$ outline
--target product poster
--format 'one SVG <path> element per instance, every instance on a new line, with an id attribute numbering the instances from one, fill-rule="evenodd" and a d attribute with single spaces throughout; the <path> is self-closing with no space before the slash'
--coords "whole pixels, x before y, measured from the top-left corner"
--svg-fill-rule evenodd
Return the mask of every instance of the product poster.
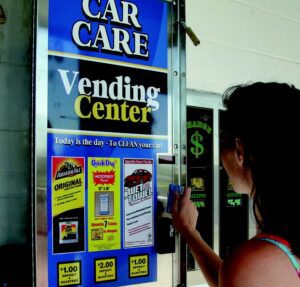
<path id="1" fill-rule="evenodd" d="M 149 159 L 124 159 L 124 247 L 126 248 L 142 246 L 149 246 L 153 245 L 154 236 L 153 229 L 153 213 L 154 203 L 153 183 L 152 179 L 153 175 L 153 160 Z"/>
<path id="2" fill-rule="evenodd" d="M 168 67 L 168 2 L 156 0 L 63 0 L 49 0 L 48 27 L 48 78 L 47 105 L 48 115 L 47 152 L 48 283 L 49 287 L 63 286 L 114 287 L 143 284 L 157 281 L 157 255 L 154 244 L 154 239 L 157 190 L 157 154 L 169 153 L 171 134 L 169 121 L 171 96 L 168 91 L 169 72 Z"/>
<path id="3" fill-rule="evenodd" d="M 85 195 L 85 178 L 84 173 L 85 169 L 84 158 L 52 157 L 52 205 L 53 227 L 53 249 L 54 253 L 61 253 L 73 251 L 84 251 L 84 217 Z"/>
<path id="4" fill-rule="evenodd" d="M 89 251 L 95 251 L 119 249 L 121 245 L 120 214 L 121 211 L 120 206 L 120 159 L 116 158 L 88 158 L 88 195 L 89 207 L 88 214 L 89 222 L 88 241 Z"/>

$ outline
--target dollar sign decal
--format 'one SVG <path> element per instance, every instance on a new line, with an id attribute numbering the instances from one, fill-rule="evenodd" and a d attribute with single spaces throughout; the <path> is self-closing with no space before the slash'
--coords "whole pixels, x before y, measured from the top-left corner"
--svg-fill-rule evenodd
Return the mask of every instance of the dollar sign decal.
<path id="1" fill-rule="evenodd" d="M 197 130 L 191 137 L 191 141 L 194 146 L 195 147 L 191 147 L 191 153 L 194 154 L 197 159 L 200 158 L 198 157 L 204 153 L 204 146 L 199 142 L 202 142 L 203 138 L 203 137 Z"/>

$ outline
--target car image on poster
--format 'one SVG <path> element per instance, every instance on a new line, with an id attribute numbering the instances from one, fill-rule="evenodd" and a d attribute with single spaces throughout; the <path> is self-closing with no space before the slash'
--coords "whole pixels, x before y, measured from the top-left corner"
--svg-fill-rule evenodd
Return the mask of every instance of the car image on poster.
<path id="1" fill-rule="evenodd" d="M 153 185 L 152 181 L 153 165 L 153 160 L 149 159 L 124 159 L 124 178 L 125 176 L 124 185 L 124 248 L 143 246 L 149 246 L 153 245 L 154 236 L 153 229 L 153 212 L 154 214 L 153 205 Z"/>

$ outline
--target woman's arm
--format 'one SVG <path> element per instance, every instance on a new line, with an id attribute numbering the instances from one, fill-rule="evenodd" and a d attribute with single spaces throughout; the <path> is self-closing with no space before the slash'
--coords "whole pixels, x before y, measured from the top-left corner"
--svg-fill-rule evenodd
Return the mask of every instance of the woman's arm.
<path id="1" fill-rule="evenodd" d="M 222 262 L 220 258 L 212 249 L 202 238 L 200 234 L 196 229 L 196 225 L 198 216 L 198 212 L 192 201 L 190 199 L 191 191 L 190 187 L 185 190 L 184 196 L 180 197 L 176 195 L 172 210 L 173 223 L 178 232 L 180 233 L 189 247 L 202 272 L 208 283 L 211 287 L 218 286 L 218 280 L 219 270 Z"/>

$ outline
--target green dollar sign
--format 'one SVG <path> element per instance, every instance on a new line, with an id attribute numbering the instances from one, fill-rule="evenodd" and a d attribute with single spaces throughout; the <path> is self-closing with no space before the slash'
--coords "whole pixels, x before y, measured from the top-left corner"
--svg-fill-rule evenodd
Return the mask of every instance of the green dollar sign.
<path id="1" fill-rule="evenodd" d="M 202 142 L 203 138 L 203 136 L 197 131 L 192 135 L 191 140 L 192 144 L 196 145 L 194 146 L 196 147 L 191 147 L 191 151 L 195 156 L 197 158 L 204 153 L 204 146 L 199 142 Z"/>

